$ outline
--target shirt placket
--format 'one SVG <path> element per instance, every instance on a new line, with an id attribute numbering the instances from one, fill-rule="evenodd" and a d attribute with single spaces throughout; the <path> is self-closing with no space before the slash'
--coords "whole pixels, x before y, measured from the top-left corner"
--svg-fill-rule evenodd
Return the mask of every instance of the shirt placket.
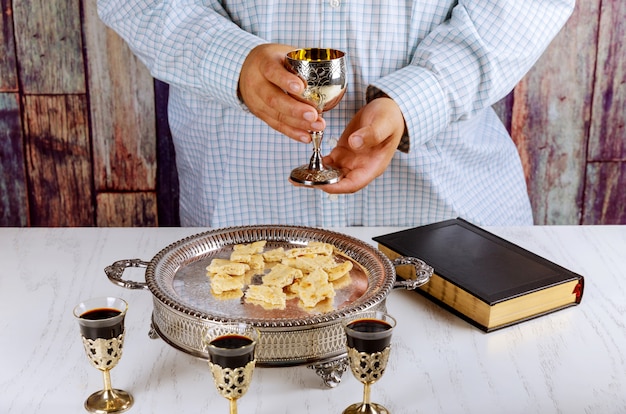
<path id="1" fill-rule="evenodd" d="M 341 32 L 343 29 L 341 18 L 343 3 L 348 0 L 322 0 L 320 29 L 321 27 L 320 40 L 320 47 L 324 47 L 340 49 L 345 47 L 345 40 Z M 318 221 L 323 227 L 343 226 L 347 226 L 347 203 L 346 196 L 342 195 L 331 195 L 319 190 L 319 199 L 320 205 Z M 331 127 L 326 131 L 322 145 L 322 152 L 325 156 L 336 146 L 339 135 L 336 128 Z"/>

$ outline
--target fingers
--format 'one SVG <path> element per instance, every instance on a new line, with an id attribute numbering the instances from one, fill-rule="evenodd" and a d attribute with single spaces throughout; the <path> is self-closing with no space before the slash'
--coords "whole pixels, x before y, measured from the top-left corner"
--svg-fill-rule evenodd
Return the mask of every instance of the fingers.
<path id="1" fill-rule="evenodd" d="M 374 100 L 364 107 L 355 118 L 356 121 L 355 130 L 345 130 L 350 134 L 348 138 L 349 146 L 356 151 L 376 147 L 391 138 L 400 138 L 404 130 L 404 119 L 401 111 L 397 104 L 391 98 L 379 98 Z"/>
<path id="2" fill-rule="evenodd" d="M 286 69 L 283 64 L 286 53 L 294 49 L 290 45 L 266 44 L 254 48 L 245 59 L 241 72 L 239 82 L 239 90 L 241 98 L 251 112 L 265 122 L 274 129 L 298 141 L 310 142 L 309 130 L 323 130 L 326 125 L 314 107 L 296 99 L 286 93 L 287 92 L 298 94 L 303 92 L 305 86 L 302 80 Z"/>
<path id="3" fill-rule="evenodd" d="M 384 173 L 394 155 L 405 128 L 403 115 L 395 102 L 387 98 L 381 98 L 373 101 L 360 110 L 347 127 L 338 144 L 324 160 L 324 164 L 341 169 L 344 173 L 344 177 L 337 183 L 320 187 L 320 189 L 330 194 L 353 193 L 362 189 L 377 177 Z"/>

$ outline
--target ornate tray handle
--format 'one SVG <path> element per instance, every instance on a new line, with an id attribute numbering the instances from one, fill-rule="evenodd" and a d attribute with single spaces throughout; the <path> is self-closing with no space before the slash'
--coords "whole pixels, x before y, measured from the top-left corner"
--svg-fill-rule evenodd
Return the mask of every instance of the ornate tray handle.
<path id="1" fill-rule="evenodd" d="M 147 283 L 127 280 L 122 279 L 123 274 L 126 269 L 130 267 L 141 268 L 146 268 L 151 263 L 138 259 L 130 259 L 126 260 L 119 260 L 108 266 L 104 270 L 110 281 L 121 287 L 133 290 L 139 289 L 144 290 L 149 290 Z"/>
<path id="2" fill-rule="evenodd" d="M 412 275 L 413 277 L 408 279 L 398 278 L 394 284 L 394 288 L 402 288 L 408 290 L 413 290 L 427 283 L 430 279 L 433 273 L 434 269 L 423 261 L 413 257 L 399 257 L 391 261 L 395 267 L 408 265 L 413 267 Z"/>

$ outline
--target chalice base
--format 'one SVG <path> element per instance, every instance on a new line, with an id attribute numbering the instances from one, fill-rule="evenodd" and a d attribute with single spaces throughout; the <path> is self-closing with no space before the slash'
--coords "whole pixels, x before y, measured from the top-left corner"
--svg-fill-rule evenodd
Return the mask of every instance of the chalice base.
<path id="1" fill-rule="evenodd" d="M 85 409 L 90 412 L 98 414 L 117 413 L 123 413 L 132 407 L 134 401 L 132 395 L 125 391 L 117 389 L 112 389 L 110 390 L 102 390 L 94 393 L 88 397 L 84 404 Z"/>
<path id="2" fill-rule="evenodd" d="M 383 406 L 379 404 L 373 403 L 364 403 L 356 403 L 351 405 L 344 410 L 342 414 L 390 414 L 388 410 Z"/>
<path id="3" fill-rule="evenodd" d="M 341 171 L 333 168 L 325 167 L 323 169 L 317 170 L 311 169 L 309 165 L 303 165 L 291 171 L 290 179 L 292 182 L 306 186 L 313 186 L 329 184 L 333 184 L 339 182 L 343 175 Z"/>

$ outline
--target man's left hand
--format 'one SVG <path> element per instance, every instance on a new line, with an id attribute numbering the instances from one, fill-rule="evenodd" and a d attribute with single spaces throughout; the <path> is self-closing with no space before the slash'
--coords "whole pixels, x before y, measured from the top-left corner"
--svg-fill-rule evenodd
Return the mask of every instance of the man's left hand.
<path id="1" fill-rule="evenodd" d="M 344 176 L 338 183 L 320 186 L 318 188 L 330 194 L 353 193 L 359 191 L 384 172 L 389 164 L 397 148 L 405 129 L 405 122 L 400 108 L 392 99 L 384 97 L 375 99 L 362 108 L 349 123 L 339 140 L 337 145 L 324 160 L 324 164 L 343 170 Z"/>

